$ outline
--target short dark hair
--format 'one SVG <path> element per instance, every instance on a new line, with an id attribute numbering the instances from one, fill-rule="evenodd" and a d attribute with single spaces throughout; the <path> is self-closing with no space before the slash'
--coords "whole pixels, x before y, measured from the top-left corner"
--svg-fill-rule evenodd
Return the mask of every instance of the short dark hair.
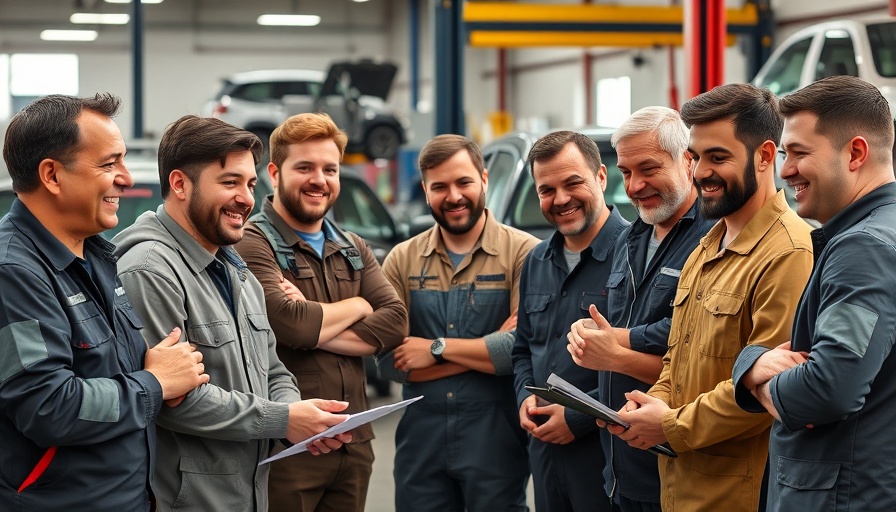
<path id="1" fill-rule="evenodd" d="M 554 157 L 560 153 L 569 142 L 574 143 L 596 177 L 602 164 L 599 149 L 592 139 L 580 133 L 572 131 L 556 131 L 539 138 L 532 147 L 527 157 L 527 162 L 530 168 L 530 172 L 534 177 L 534 164 Z"/>
<path id="2" fill-rule="evenodd" d="M 421 150 L 418 157 L 418 166 L 422 177 L 425 177 L 425 171 L 437 166 L 454 156 L 458 151 L 466 150 L 470 157 L 470 159 L 481 176 L 484 170 L 484 160 L 480 148 L 476 143 L 469 139 L 460 135 L 452 134 L 443 134 L 435 137 L 427 142 Z"/>
<path id="3" fill-rule="evenodd" d="M 877 87 L 856 77 L 845 75 L 828 77 L 815 82 L 783 98 L 780 102 L 780 110 L 786 118 L 805 112 L 811 113 L 818 118 L 815 132 L 826 137 L 834 147 L 840 148 L 855 136 L 863 136 L 881 151 L 872 150 L 872 154 L 877 153 L 877 160 L 883 162 L 882 156 L 892 154 L 894 138 L 894 123 L 889 104 Z"/>
<path id="4" fill-rule="evenodd" d="M 214 161 L 224 166 L 229 153 L 244 151 L 250 151 L 256 165 L 263 151 L 262 142 L 257 136 L 245 130 L 236 127 L 216 118 L 205 118 L 187 114 L 167 127 L 160 141 L 158 157 L 161 192 L 163 199 L 168 197 L 170 190 L 169 178 L 172 171 L 179 168 L 191 182 L 196 183 L 203 168 Z"/>
<path id="5" fill-rule="evenodd" d="M 783 126 L 783 117 L 780 112 L 777 99 L 773 93 L 767 89 L 761 89 L 749 84 L 726 84 L 705 92 L 686 102 L 681 109 L 682 119 L 689 128 L 694 125 L 711 123 L 720 120 L 731 119 L 734 125 L 735 138 L 744 144 L 750 154 L 768 139 L 779 145 Z"/>
<path id="6" fill-rule="evenodd" d="M 346 133 L 338 127 L 327 113 L 302 113 L 290 117 L 275 129 L 270 138 L 271 163 L 272 161 L 279 169 L 287 157 L 290 145 L 312 140 L 332 139 L 336 145 L 342 158 L 348 139 Z"/>
<path id="7" fill-rule="evenodd" d="M 93 97 L 82 98 L 63 95 L 51 95 L 32 101 L 12 118 L 6 131 L 3 154 L 13 185 L 13 189 L 19 193 L 28 193 L 38 188 L 40 182 L 38 172 L 40 162 L 49 158 L 69 166 L 81 148 L 80 131 L 76 120 L 83 110 L 90 110 L 111 118 L 119 112 L 121 99 L 109 93 L 97 94 Z"/>

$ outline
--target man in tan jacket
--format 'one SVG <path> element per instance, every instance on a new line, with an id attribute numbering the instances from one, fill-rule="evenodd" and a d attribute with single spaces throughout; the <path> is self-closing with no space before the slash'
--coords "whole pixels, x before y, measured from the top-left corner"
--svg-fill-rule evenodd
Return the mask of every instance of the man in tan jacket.
<path id="1" fill-rule="evenodd" d="M 680 457 L 663 458 L 659 462 L 663 511 L 756 511 L 763 500 L 762 486 L 772 416 L 746 413 L 736 403 L 730 378 L 735 358 L 746 345 L 760 345 L 772 348 L 788 341 L 795 309 L 812 267 L 810 227 L 788 207 L 782 191 L 775 191 L 774 164 L 783 123 L 775 98 L 769 91 L 742 84 L 720 86 L 685 103 L 681 116 L 690 129 L 689 150 L 696 161 L 695 176 L 703 216 L 720 220 L 706 235 L 684 265 L 677 286 L 667 352 L 658 382 L 646 394 L 636 390 L 626 395 L 629 400 L 619 414 L 632 425 L 627 431 L 611 426 L 611 431 L 634 447 L 643 449 L 667 441 Z"/>

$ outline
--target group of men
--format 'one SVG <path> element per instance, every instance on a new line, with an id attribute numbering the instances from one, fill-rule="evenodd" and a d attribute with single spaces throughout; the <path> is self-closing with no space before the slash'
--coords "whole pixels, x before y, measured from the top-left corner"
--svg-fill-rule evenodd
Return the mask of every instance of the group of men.
<path id="1" fill-rule="evenodd" d="M 116 225 L 118 200 L 132 181 L 122 161 L 126 149 L 114 120 L 118 99 L 51 96 L 34 101 L 11 120 L 3 150 L 18 198 L 0 224 L 0 499 L 14 510 L 363 510 L 373 463 L 370 425 L 312 443 L 308 453 L 258 465 L 285 444 L 301 441 L 367 408 L 361 356 L 376 355 L 380 372 L 403 384 L 404 398 L 423 397 L 404 412 L 396 431 L 395 500 L 396 511 L 527 510 L 525 490 L 531 472 L 537 511 L 880 510 L 896 507 L 896 454 L 889 441 L 896 381 L 890 350 L 896 334 L 896 315 L 887 314 L 896 298 L 896 181 L 893 170 L 893 117 L 878 89 L 853 77 L 831 77 L 778 100 L 769 91 L 742 84 L 723 85 L 686 102 L 680 112 L 651 106 L 634 113 L 612 136 L 627 193 L 639 215 L 631 224 L 603 200 L 607 172 L 594 141 L 574 131 L 554 132 L 538 140 L 527 157 L 543 214 L 557 230 L 545 241 L 499 223 L 485 207 L 489 176 L 478 146 L 460 135 L 441 135 L 428 142 L 418 156 L 423 188 L 436 226 L 394 248 L 381 267 L 364 241 L 324 217 L 336 199 L 346 137 L 325 114 L 294 115 L 271 134 L 268 170 L 275 191 L 250 219 L 261 140 L 216 119 L 185 116 L 168 127 L 158 147 L 162 205 L 108 242 L 98 234 Z M 553 373 L 612 407 L 629 426 L 610 425 L 531 395 L 526 386 L 543 386 Z M 775 167 L 796 193 L 796 214 L 774 183 Z M 676 457 L 647 450 L 663 443 Z M 822 223 L 814 232 L 799 216 Z"/>

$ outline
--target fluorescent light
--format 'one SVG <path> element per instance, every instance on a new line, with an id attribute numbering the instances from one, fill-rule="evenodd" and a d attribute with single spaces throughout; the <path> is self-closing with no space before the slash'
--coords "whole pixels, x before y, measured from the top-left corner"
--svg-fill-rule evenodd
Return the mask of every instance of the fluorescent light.
<path id="1" fill-rule="evenodd" d="M 45 30 L 40 33 L 40 39 L 47 41 L 94 41 L 98 35 L 97 31 L 91 30 Z"/>
<path id="2" fill-rule="evenodd" d="M 257 22 L 259 25 L 274 26 L 315 26 L 319 24 L 321 19 L 318 15 L 302 15 L 280 14 L 265 14 L 258 17 Z"/>
<path id="3" fill-rule="evenodd" d="M 352 0 L 357 3 L 367 2 L 369 0 Z"/>
<path id="4" fill-rule="evenodd" d="M 128 4 L 131 3 L 131 0 L 104 0 L 108 3 L 124 4 Z M 147 4 L 158 4 L 162 2 L 164 0 L 142 0 L 142 2 L 140 3 Z"/>
<path id="5" fill-rule="evenodd" d="M 73 13 L 70 18 L 71 23 L 78 24 L 102 24 L 123 25 L 129 22 L 129 14 L 109 13 Z"/>

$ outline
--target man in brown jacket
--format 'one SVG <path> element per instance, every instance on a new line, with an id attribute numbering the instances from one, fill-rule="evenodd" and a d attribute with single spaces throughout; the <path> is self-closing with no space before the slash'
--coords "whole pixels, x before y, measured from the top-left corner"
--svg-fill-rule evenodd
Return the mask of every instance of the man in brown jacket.
<path id="1" fill-rule="evenodd" d="M 774 183 L 775 159 L 784 119 L 771 92 L 743 84 L 728 84 L 698 96 L 683 105 L 681 115 L 690 132 L 689 149 L 695 161 L 694 177 L 700 197 L 700 211 L 708 219 L 720 219 L 700 242 L 683 267 L 677 284 L 667 351 L 659 381 L 646 393 L 635 391 L 625 394 L 629 401 L 619 413 L 632 427 L 626 431 L 611 426 L 609 430 L 634 447 L 642 449 L 667 441 L 680 457 L 659 460 L 662 510 L 667 511 L 702 511 L 751 512 L 759 510 L 772 416 L 747 413 L 736 404 L 731 376 L 733 364 L 739 353 L 748 345 L 775 347 L 789 340 L 794 312 L 812 267 L 812 248 L 808 225 L 787 207 L 783 191 L 776 191 Z"/>
<path id="2" fill-rule="evenodd" d="M 268 168 L 275 194 L 264 201 L 261 213 L 252 218 L 237 249 L 264 288 L 268 316 L 277 339 L 277 354 L 296 377 L 303 398 L 330 398 L 350 402 L 345 412 L 356 413 L 368 409 L 362 356 L 382 353 L 397 347 L 408 332 L 408 315 L 394 288 L 383 274 L 369 246 L 358 236 L 343 231 L 324 216 L 339 195 L 339 166 L 348 138 L 327 115 L 306 113 L 290 117 L 271 134 L 271 161 Z M 363 511 L 374 458 L 371 445 L 372 427 L 368 424 L 353 430 L 353 442 L 323 458 L 304 453 L 273 462 L 269 481 L 270 511 L 331 512 Z"/>

